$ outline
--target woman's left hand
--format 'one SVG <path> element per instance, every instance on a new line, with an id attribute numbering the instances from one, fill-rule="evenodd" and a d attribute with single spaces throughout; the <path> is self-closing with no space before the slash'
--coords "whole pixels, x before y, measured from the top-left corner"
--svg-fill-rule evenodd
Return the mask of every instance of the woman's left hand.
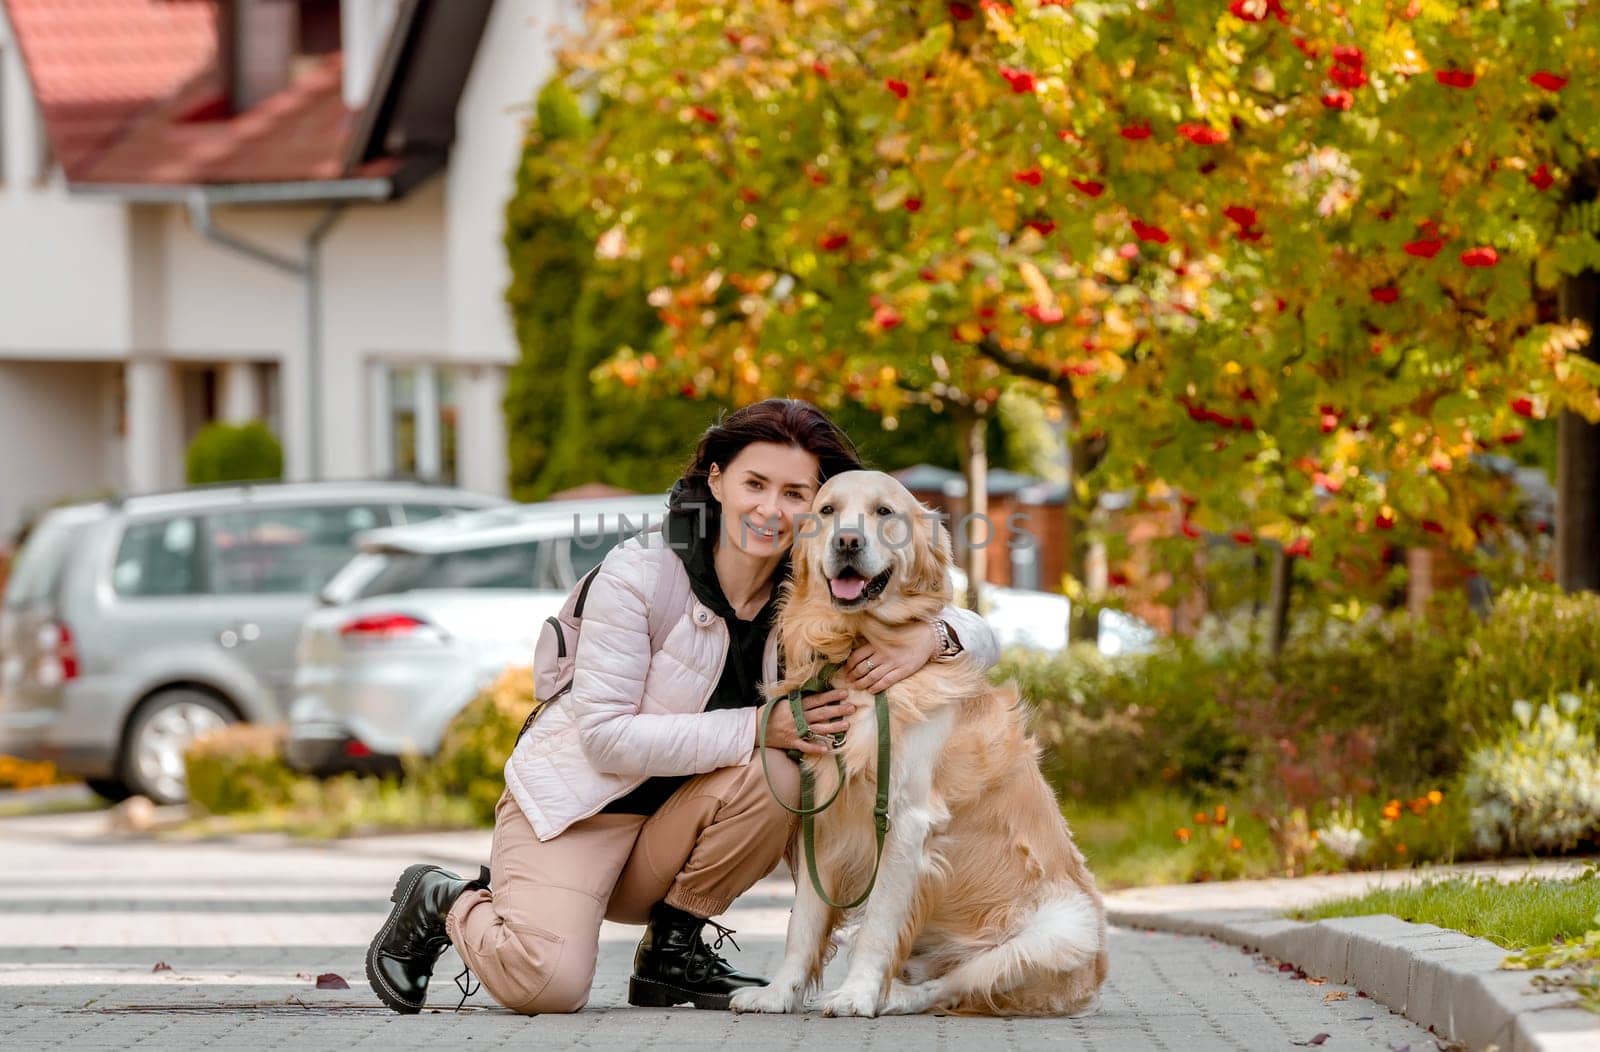
<path id="1" fill-rule="evenodd" d="M 912 636 L 908 642 L 894 646 L 878 646 L 868 643 L 852 651 L 844 666 L 845 679 L 853 689 L 874 693 L 885 690 L 921 669 L 934 655 L 937 645 L 937 640 L 932 624 L 923 625 L 925 632 Z"/>

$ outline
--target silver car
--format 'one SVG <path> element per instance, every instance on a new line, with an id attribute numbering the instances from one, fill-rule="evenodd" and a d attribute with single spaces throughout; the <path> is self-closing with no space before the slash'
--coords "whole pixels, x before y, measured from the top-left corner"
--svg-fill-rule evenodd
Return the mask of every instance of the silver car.
<path id="1" fill-rule="evenodd" d="M 549 503 L 454 517 L 450 520 L 372 532 L 361 539 L 361 553 L 322 590 L 322 607 L 307 616 L 302 628 L 286 752 L 291 766 L 310 773 L 398 769 L 401 756 L 435 754 L 451 719 L 509 666 L 530 664 L 540 625 L 559 610 L 575 582 L 626 536 L 661 521 L 667 503 L 665 495 Z M 988 586 L 984 591 L 984 612 L 1002 645 L 1057 650 L 1066 645 L 1070 602 L 1059 594 Z M 966 578 L 955 570 L 951 576 L 959 594 Z"/>
<path id="2" fill-rule="evenodd" d="M 0 611 L 0 753 L 53 761 L 65 771 L 85 777 L 96 791 L 114 800 L 136 792 L 163 803 L 185 798 L 182 750 L 199 734 L 232 721 L 282 722 L 287 705 L 297 630 L 320 588 L 355 552 L 354 537 L 366 530 L 506 503 L 495 498 L 444 488 L 405 483 L 302 483 L 215 487 L 67 507 L 49 512 L 37 523 L 19 552 Z"/>
<path id="3" fill-rule="evenodd" d="M 557 613 L 574 584 L 625 537 L 662 521 L 668 497 L 662 495 L 544 503 L 458 516 L 450 520 L 378 531 L 363 536 L 360 553 L 322 589 L 321 607 L 305 617 L 301 631 L 286 751 L 291 766 L 311 773 L 398 768 L 400 757 L 436 753 L 450 720 L 507 667 L 531 663 L 534 644 L 544 619 Z"/>

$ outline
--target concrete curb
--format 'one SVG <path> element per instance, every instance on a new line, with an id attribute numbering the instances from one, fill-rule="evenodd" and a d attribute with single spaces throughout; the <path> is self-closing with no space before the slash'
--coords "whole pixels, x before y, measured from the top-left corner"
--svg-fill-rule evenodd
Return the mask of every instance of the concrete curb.
<path id="1" fill-rule="evenodd" d="M 1407 923 L 1389 915 L 1344 918 L 1308 923 L 1289 920 L 1275 911 L 1234 909 L 1165 912 L 1109 907 L 1108 920 L 1119 926 L 1211 937 L 1294 965 L 1314 977 L 1356 987 L 1392 1010 L 1446 1038 L 1475 1050 L 1494 1048 L 1502 1052 L 1576 1052 L 1600 1048 L 1600 1016 L 1574 1006 L 1570 994 L 1539 993 L 1530 987 L 1531 972 L 1500 970 L 1506 951 L 1491 942 L 1432 925 Z"/>

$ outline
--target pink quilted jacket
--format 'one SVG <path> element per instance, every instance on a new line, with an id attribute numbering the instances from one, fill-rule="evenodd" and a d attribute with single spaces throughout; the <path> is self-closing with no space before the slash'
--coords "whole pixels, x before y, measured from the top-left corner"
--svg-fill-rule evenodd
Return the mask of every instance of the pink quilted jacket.
<path id="1" fill-rule="evenodd" d="M 639 785 L 649 776 L 694 774 L 751 762 L 757 729 L 755 708 L 704 711 L 725 662 L 730 637 L 725 623 L 694 595 L 684 563 L 656 529 L 625 540 L 607 554 L 590 587 L 575 657 L 574 677 L 570 693 L 543 713 L 521 740 L 504 767 L 507 785 L 540 840 L 548 840 Z M 976 661 L 986 670 L 999 660 L 999 644 L 981 614 L 950 605 L 942 613 L 965 647 L 957 661 Z M 776 630 L 767 639 L 763 663 L 763 681 L 777 679 Z M 646 607 L 652 602 L 664 604 L 671 616 L 656 619 L 661 638 L 651 639 Z"/>

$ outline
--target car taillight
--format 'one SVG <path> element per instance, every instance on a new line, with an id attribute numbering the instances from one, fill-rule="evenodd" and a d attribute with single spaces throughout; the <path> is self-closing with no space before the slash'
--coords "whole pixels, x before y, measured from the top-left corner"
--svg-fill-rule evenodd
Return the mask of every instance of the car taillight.
<path id="1" fill-rule="evenodd" d="M 52 686 L 75 679 L 79 676 L 79 663 L 71 630 L 64 622 L 52 621 L 41 626 L 37 634 L 38 654 L 36 677 L 41 684 Z"/>
<path id="2" fill-rule="evenodd" d="M 362 617 L 347 623 L 338 630 L 342 638 L 383 639 L 407 637 L 430 628 L 428 623 L 412 616 L 401 614 L 381 614 Z"/>
<path id="3" fill-rule="evenodd" d="M 356 759 L 368 758 L 373 754 L 370 747 L 358 739 L 350 739 L 344 743 L 343 751 L 346 757 Z"/>

